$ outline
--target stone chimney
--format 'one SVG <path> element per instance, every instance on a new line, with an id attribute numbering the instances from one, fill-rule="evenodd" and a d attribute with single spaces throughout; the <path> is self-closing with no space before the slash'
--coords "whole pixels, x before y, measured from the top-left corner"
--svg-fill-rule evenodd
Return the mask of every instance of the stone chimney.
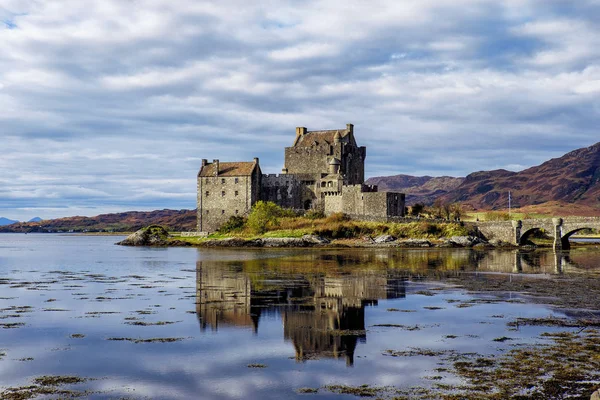
<path id="1" fill-rule="evenodd" d="M 207 163 L 207 159 L 202 159 L 201 164 L 202 167 L 206 166 L 208 162 Z"/>
<path id="2" fill-rule="evenodd" d="M 259 163 L 259 158 L 258 157 L 254 157 L 254 162 L 257 166 Z"/>
<path id="3" fill-rule="evenodd" d="M 296 130 L 296 136 L 298 137 L 306 134 L 307 132 L 307 128 L 305 127 L 297 127 Z"/>
<path id="4" fill-rule="evenodd" d="M 214 174 L 215 177 L 219 175 L 219 160 L 214 158 L 213 163 L 215 166 L 215 170 Z"/>

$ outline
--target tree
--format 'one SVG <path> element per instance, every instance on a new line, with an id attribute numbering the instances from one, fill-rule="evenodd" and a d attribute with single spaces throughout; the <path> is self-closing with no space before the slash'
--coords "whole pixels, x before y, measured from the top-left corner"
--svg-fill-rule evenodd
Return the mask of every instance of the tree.
<path id="1" fill-rule="evenodd" d="M 418 216 L 423 212 L 425 207 L 424 204 L 420 203 L 415 203 L 411 208 L 411 215 L 414 216 Z"/>
<path id="2" fill-rule="evenodd" d="M 444 212 L 444 204 L 441 199 L 436 199 L 431 209 L 431 210 L 433 214 L 434 218 L 443 218 Z"/>
<path id="3" fill-rule="evenodd" d="M 273 227 L 279 225 L 279 218 L 284 214 L 284 210 L 273 202 L 258 201 L 254 205 L 248 217 L 246 225 L 254 232 L 260 234 L 267 231 L 269 227 Z"/>
<path id="4" fill-rule="evenodd" d="M 450 205 L 450 207 L 452 219 L 456 221 L 460 221 L 460 220 L 463 215 L 463 211 L 462 206 L 460 203 L 454 203 Z"/>

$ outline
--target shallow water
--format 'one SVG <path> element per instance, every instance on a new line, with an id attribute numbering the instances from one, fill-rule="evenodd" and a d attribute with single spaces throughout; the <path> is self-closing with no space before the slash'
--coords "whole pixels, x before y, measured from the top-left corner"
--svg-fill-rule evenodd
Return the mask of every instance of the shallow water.
<path id="1" fill-rule="evenodd" d="M 246 250 L 179 248 L 137 248 L 114 246 L 119 237 L 37 234 L 1 234 L 0 239 L 0 329 L 0 388 L 23 386 L 42 375 L 72 375 L 94 379 L 71 387 L 90 390 L 89 398 L 226 399 L 277 399 L 297 396 L 350 398 L 322 390 L 315 394 L 297 394 L 299 388 L 318 388 L 331 384 L 409 387 L 455 382 L 456 378 L 436 371 L 440 358 L 420 354 L 421 350 L 489 354 L 503 352 L 519 344 L 544 341 L 538 335 L 550 328 L 530 326 L 514 329 L 506 324 L 516 318 L 566 316 L 558 309 L 529 302 L 528 298 L 511 293 L 471 294 L 446 284 L 446 278 L 464 274 L 479 279 L 487 274 L 505 274 L 507 280 L 533 274 L 545 279 L 555 274 L 577 274 L 598 273 L 600 252 L 592 247 L 568 253 L 499 251 L 478 252 L 464 249 Z M 416 349 L 417 354 L 395 357 L 393 352 Z"/>

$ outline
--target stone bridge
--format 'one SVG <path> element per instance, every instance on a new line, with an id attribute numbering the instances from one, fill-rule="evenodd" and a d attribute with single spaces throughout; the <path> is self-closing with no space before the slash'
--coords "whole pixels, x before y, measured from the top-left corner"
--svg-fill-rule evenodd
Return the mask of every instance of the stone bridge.
<path id="1" fill-rule="evenodd" d="M 497 239 L 517 245 L 522 245 L 527 243 L 528 239 L 534 232 L 542 230 L 547 234 L 554 237 L 554 250 L 568 250 L 570 247 L 569 238 L 577 232 L 583 229 L 596 229 L 600 230 L 600 217 L 566 217 L 564 218 L 530 219 L 515 221 L 502 221 L 476 222 L 475 225 L 479 230 L 488 240 Z"/>

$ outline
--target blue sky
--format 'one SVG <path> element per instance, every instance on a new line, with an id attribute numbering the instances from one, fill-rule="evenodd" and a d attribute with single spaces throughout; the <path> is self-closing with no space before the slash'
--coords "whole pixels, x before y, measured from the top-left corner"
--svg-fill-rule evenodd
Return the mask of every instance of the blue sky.
<path id="1" fill-rule="evenodd" d="M 281 171 L 284 147 L 292 144 L 296 125 L 314 129 L 336 129 L 353 122 L 359 144 L 367 146 L 367 176 L 401 174 L 463 176 L 473 171 L 503 168 L 516 171 L 600 141 L 600 0 L 415 0 L 245 1 L 151 0 L 138 2 L 118 0 L 0 0 L 0 216 L 23 220 L 36 216 L 48 218 L 130 210 L 195 208 L 195 178 L 201 159 L 244 160 L 260 157 L 262 170 L 271 173 Z"/>

